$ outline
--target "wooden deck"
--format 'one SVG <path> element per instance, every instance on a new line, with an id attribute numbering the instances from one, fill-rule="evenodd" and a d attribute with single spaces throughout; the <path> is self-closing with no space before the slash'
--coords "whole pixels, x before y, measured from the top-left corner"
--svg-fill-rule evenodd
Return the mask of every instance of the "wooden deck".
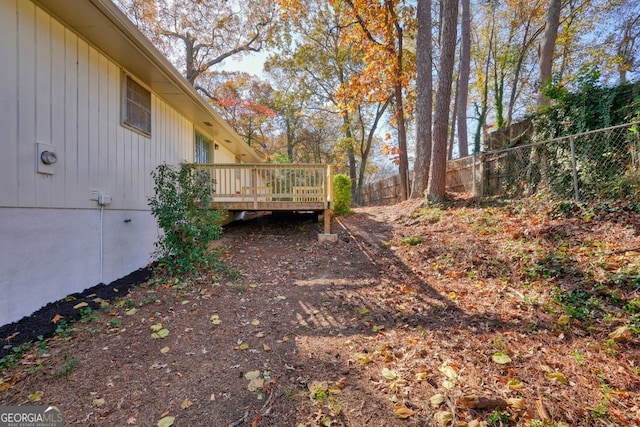
<path id="1" fill-rule="evenodd" d="M 324 226 L 325 234 L 330 234 L 329 224 L 332 199 L 332 170 L 330 165 L 318 164 L 197 164 L 196 169 L 207 173 L 215 190 L 212 204 L 212 208 L 222 208 L 232 211 L 311 211 L 324 213 Z"/>

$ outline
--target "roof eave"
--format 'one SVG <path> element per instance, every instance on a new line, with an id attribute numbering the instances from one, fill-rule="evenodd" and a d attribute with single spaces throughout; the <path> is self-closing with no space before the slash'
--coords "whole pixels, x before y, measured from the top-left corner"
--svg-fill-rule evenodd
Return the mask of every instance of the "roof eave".
<path id="1" fill-rule="evenodd" d="M 263 160 L 198 93 L 189 83 L 121 11 L 111 0 L 32 0 L 57 18 L 88 42 L 151 88 L 153 92 L 177 109 L 196 125 L 215 139 L 232 141 L 231 147 L 224 145 L 245 162 L 259 162 Z"/>

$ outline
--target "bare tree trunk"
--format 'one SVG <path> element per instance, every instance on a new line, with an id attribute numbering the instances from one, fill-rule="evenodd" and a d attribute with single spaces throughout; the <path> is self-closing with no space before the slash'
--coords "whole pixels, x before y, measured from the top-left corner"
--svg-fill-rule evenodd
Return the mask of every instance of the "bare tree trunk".
<path id="1" fill-rule="evenodd" d="M 474 137 L 474 153 L 479 153 L 481 150 L 481 141 L 483 134 L 483 130 L 485 126 L 486 118 L 488 107 L 488 91 L 489 69 L 491 62 L 491 58 L 493 54 L 493 49 L 495 30 L 495 8 L 492 8 L 491 29 L 489 38 L 488 51 L 486 57 L 486 61 L 484 65 L 484 77 L 485 75 L 481 101 L 481 105 L 479 106 L 475 104 L 476 111 L 478 115 L 478 120 L 476 130 Z"/>
<path id="2" fill-rule="evenodd" d="M 409 196 L 409 180 L 408 171 L 409 173 L 406 127 L 404 106 L 402 81 L 403 59 L 403 31 L 400 25 L 396 24 L 397 49 L 396 56 L 396 81 L 394 87 L 396 110 L 396 117 L 398 129 L 399 166 L 400 183 L 401 193 L 401 200 L 407 200 Z"/>
<path id="3" fill-rule="evenodd" d="M 448 146 L 448 150 L 447 159 L 452 161 L 453 157 L 454 146 L 456 133 L 458 104 L 459 100 L 459 76 L 456 78 L 456 82 L 454 86 L 455 90 L 452 113 L 451 117 L 451 121 Z"/>
<path id="4" fill-rule="evenodd" d="M 352 184 L 351 193 L 352 201 L 357 202 L 358 197 L 357 190 L 357 169 L 355 157 L 355 151 L 352 143 L 347 150 L 348 160 L 349 174 Z M 349 115 L 345 111 L 343 118 L 343 124 L 345 131 L 345 136 L 349 141 L 353 141 L 353 135 L 351 129 L 351 125 Z"/>
<path id="5" fill-rule="evenodd" d="M 401 200 L 407 200 L 409 192 L 408 179 L 408 157 L 407 150 L 406 127 L 404 112 L 402 89 L 401 85 L 397 84 L 395 88 L 396 112 L 396 117 L 398 129 L 399 167 L 401 195 Z"/>
<path id="6" fill-rule="evenodd" d="M 457 117 L 459 157 L 465 157 L 469 155 L 468 148 L 467 112 L 468 102 L 468 94 L 471 53 L 470 55 L 471 41 L 471 29 L 470 0 L 461 0 L 462 4 L 461 27 L 461 39 L 460 68 L 457 89 Z"/>
<path id="7" fill-rule="evenodd" d="M 411 198 L 419 198 L 424 197 L 424 191 L 427 189 L 431 157 L 432 117 L 432 96 L 433 92 L 432 61 L 432 35 L 431 12 L 431 0 L 419 0 L 417 7 L 418 29 L 416 44 L 417 67 L 416 90 L 416 156 L 414 164 L 414 175 Z"/>
<path id="8" fill-rule="evenodd" d="M 442 35 L 440 47 L 441 55 L 439 65 L 438 82 L 435 99 L 434 121 L 433 128 L 433 142 L 431 163 L 428 188 L 428 197 L 431 201 L 440 202 L 446 200 L 446 169 L 447 139 L 450 107 L 452 79 L 454 65 L 457 33 L 458 0 L 451 0 L 444 3 L 442 21 Z"/>
<path id="9" fill-rule="evenodd" d="M 538 107 L 549 105 L 550 101 L 544 94 L 544 88 L 551 82 L 553 59 L 560 20 L 561 5 L 561 0 L 549 0 L 549 8 L 547 12 L 546 25 L 543 43 L 540 54 L 539 63 L 539 85 L 537 103 Z"/>
<path id="10" fill-rule="evenodd" d="M 391 102 L 391 97 L 389 97 L 385 103 L 378 106 L 374 120 L 367 134 L 366 141 L 361 148 L 361 164 L 358 173 L 357 185 L 356 190 L 357 198 L 356 202 L 359 204 L 362 202 L 360 197 L 364 184 L 366 169 L 367 164 L 374 138 L 378 125 L 388 106 Z M 362 127 L 363 139 L 365 131 L 364 126 Z"/>
<path id="11" fill-rule="evenodd" d="M 529 38 L 529 34 L 531 27 L 531 17 L 529 17 L 524 28 L 524 32 L 520 49 L 520 53 L 515 67 L 514 76 L 511 87 L 510 99 L 509 102 L 506 126 L 510 128 L 510 141 L 512 138 L 512 131 L 511 127 L 516 99 L 518 95 L 518 85 L 520 82 L 520 76 L 522 69 L 522 65 L 524 61 L 526 53 L 531 45 L 537 38 L 544 28 L 543 26 L 539 27 Z"/>

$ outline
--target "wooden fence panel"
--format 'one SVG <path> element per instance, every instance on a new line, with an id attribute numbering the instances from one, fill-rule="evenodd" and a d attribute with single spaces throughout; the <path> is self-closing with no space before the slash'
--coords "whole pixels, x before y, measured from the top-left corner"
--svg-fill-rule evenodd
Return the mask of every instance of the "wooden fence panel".
<path id="1" fill-rule="evenodd" d="M 463 158 L 447 161 L 446 182 L 447 191 L 456 192 L 466 192 L 476 194 L 481 194 L 480 181 L 482 174 L 480 156 L 468 156 Z M 380 181 L 370 184 L 365 187 L 360 195 L 360 203 L 365 206 L 378 205 L 387 205 L 401 202 L 400 178 L 398 174 Z"/>

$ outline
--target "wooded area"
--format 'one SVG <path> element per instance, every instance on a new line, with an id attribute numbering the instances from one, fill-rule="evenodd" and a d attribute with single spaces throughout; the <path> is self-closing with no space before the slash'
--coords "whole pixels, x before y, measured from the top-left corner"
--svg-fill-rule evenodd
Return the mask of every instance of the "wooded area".
<path id="1" fill-rule="evenodd" d="M 218 0 L 194 0 L 179 2 L 164 0 L 114 0 L 236 129 L 269 162 L 333 163 L 338 173 L 345 173 L 352 178 L 354 200 L 370 176 L 393 164 L 405 183 L 409 169 L 414 169 L 414 196 L 420 197 L 431 181 L 430 198 L 442 198 L 443 161 L 487 149 L 487 135 L 557 103 L 559 93 L 577 91 L 587 76 L 595 76 L 594 84 L 612 87 L 638 78 L 640 4 L 631 0 L 589 0 L 578 3 L 534 0 L 506 2 L 473 2 L 465 0 L 458 2 L 391 0 L 281 0 L 276 3 L 263 0 L 241 4 Z M 224 71 L 230 59 L 250 58 L 256 51 L 267 57 L 263 70 Z M 409 196 L 409 188 L 401 188 L 403 199 Z"/>

